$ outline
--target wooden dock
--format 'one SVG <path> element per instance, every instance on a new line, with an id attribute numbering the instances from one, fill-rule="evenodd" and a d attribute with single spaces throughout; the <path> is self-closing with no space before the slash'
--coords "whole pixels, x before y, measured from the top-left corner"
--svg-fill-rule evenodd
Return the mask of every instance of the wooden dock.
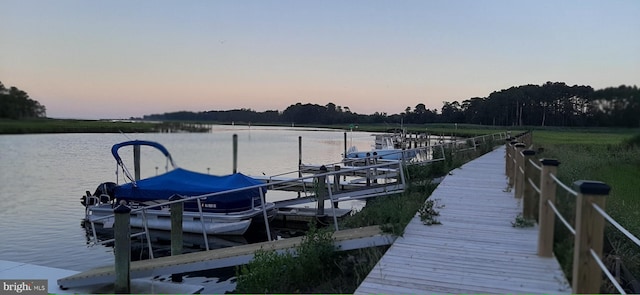
<path id="1" fill-rule="evenodd" d="M 280 252 L 293 249 L 301 243 L 303 236 L 274 241 L 258 243 L 213 250 L 132 262 L 130 275 L 131 279 L 178 273 L 190 272 L 246 264 L 253 258 L 255 252 L 260 249 L 273 250 Z M 391 244 L 395 238 L 391 235 L 382 233 L 378 226 L 370 226 L 361 228 L 342 230 L 333 233 L 334 243 L 339 251 L 343 251 Z M 115 279 L 114 265 L 92 269 L 57 280 L 58 285 L 62 288 L 69 288 L 108 283 L 113 283 Z"/>
<path id="2" fill-rule="evenodd" d="M 571 289 L 555 257 L 550 258 L 538 257 L 537 252 L 538 227 L 516 228 L 511 225 L 522 210 L 519 199 L 514 198 L 514 193 L 505 191 L 507 184 L 504 172 L 505 162 L 505 148 L 501 147 L 451 172 L 433 193 L 430 199 L 435 200 L 440 214 L 438 220 L 443 224 L 424 226 L 417 214 L 408 225 L 403 236 L 398 238 L 358 288 L 356 294 L 389 293 L 400 294 L 459 293 L 572 293 Z"/>

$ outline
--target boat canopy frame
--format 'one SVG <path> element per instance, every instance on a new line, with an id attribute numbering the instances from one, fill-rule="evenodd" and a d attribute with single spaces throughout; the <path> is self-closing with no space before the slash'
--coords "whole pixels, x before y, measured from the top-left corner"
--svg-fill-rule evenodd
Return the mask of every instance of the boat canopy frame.
<path id="1" fill-rule="evenodd" d="M 151 141 L 141 140 L 131 140 L 112 145 L 111 152 L 117 163 L 117 165 L 121 167 L 126 177 L 135 185 L 136 181 L 131 175 L 128 169 L 125 165 L 123 161 L 118 152 L 120 148 L 127 146 L 149 146 L 155 148 L 161 152 L 165 156 L 167 160 L 171 165 L 173 169 L 178 168 L 168 150 L 164 146 L 159 143 Z"/>

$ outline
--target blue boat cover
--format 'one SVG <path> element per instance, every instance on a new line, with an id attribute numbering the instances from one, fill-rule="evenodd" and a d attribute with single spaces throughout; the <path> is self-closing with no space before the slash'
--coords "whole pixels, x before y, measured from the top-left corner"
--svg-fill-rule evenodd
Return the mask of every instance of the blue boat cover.
<path id="1" fill-rule="evenodd" d="M 172 196 L 176 194 L 186 197 L 190 197 L 263 184 L 260 181 L 239 173 L 223 176 L 218 176 L 200 173 L 178 168 L 166 173 L 137 181 L 135 187 L 132 182 L 118 186 L 115 190 L 115 197 L 119 200 L 127 200 L 141 202 L 155 200 L 167 200 Z M 217 209 L 236 209 L 250 207 L 254 197 L 259 197 L 260 193 L 259 188 L 254 188 L 241 191 L 208 197 L 205 203 L 215 203 Z M 266 193 L 266 188 L 263 186 L 262 191 Z"/>

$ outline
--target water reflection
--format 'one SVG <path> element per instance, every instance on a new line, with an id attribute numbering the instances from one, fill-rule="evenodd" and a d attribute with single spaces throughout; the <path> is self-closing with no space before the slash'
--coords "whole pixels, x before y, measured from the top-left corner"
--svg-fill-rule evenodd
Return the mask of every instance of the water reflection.
<path id="1" fill-rule="evenodd" d="M 112 145 L 130 139 L 157 141 L 167 147 L 180 167 L 199 172 L 215 174 L 229 174 L 232 170 L 232 134 L 238 134 L 239 143 L 238 158 L 238 170 L 247 175 L 272 175 L 296 169 L 298 162 L 298 136 L 303 137 L 303 151 L 302 160 L 304 164 L 318 164 L 338 162 L 344 149 L 343 131 L 307 130 L 299 128 L 228 126 L 213 127 L 212 133 L 169 133 L 121 134 L 56 134 L 0 135 L 0 225 L 0 259 L 80 271 L 113 264 L 113 245 L 88 247 L 90 236 L 86 227 L 81 226 L 85 211 L 79 200 L 86 190 L 94 190 L 99 183 L 116 180 L 116 165 L 110 151 Z M 258 228 L 257 233 L 246 234 L 239 240 L 235 237 L 209 236 L 211 248 L 266 240 L 264 228 Z M 143 153 L 143 176 L 153 175 L 164 170 L 165 161 L 153 162 L 156 155 Z M 370 148 L 373 138 L 367 133 L 349 133 L 349 145 L 357 145 L 362 149 Z M 152 250 L 157 257 L 170 254 L 168 239 L 162 237 L 162 233 L 153 233 L 152 238 L 159 241 Z M 302 234 L 299 230 L 274 228 L 272 236 L 282 238 Z M 267 202 L 296 196 L 291 193 L 271 191 L 267 193 Z M 145 243 L 140 241 L 133 259 L 145 259 L 149 256 Z M 192 243 L 184 247 L 186 251 L 201 251 L 204 247 L 196 241 L 202 236 L 194 235 Z M 222 280 L 227 284 L 233 284 L 224 276 L 210 279 L 211 281 Z M 225 290 L 206 290 L 202 293 L 224 293 Z M 104 240 L 108 238 L 102 232 L 99 238 Z M 348 208 L 352 206 L 340 203 L 341 207 Z M 191 281 L 198 277 L 190 274 Z"/>

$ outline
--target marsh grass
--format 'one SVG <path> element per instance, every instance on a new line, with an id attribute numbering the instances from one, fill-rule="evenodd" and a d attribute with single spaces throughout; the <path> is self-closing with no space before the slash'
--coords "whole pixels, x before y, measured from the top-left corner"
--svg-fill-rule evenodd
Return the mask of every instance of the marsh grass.
<path id="1" fill-rule="evenodd" d="M 287 251 L 280 253 L 270 250 L 258 250 L 255 254 L 254 258 L 249 264 L 236 268 L 237 283 L 235 293 L 353 293 L 389 247 L 377 247 L 341 252 L 336 252 L 334 246 L 331 232 L 326 229 L 319 229 L 312 223 L 302 241 L 293 251 Z"/>
<path id="2" fill-rule="evenodd" d="M 639 135 L 635 137 L 627 133 L 591 134 L 575 134 L 564 132 L 557 134 L 541 134 L 534 132 L 534 141 L 536 145 L 545 149 L 536 157 L 557 159 L 562 163 L 558 168 L 558 176 L 561 181 L 570 186 L 575 181 L 584 179 L 602 181 L 608 184 L 612 189 L 606 201 L 605 211 L 635 236 L 640 236 L 640 156 Z M 612 248 L 609 254 L 617 255 L 636 277 L 640 277 L 640 249 L 611 226 L 607 226 L 605 230 L 605 236 L 610 242 Z M 556 255 L 568 278 L 571 279 L 571 272 L 573 255 L 573 237 L 560 223 L 556 221 L 555 238 L 554 242 Z M 575 226 L 575 197 L 558 188 L 557 203 L 558 210 Z M 565 140 L 572 144 L 565 144 Z"/>
<path id="3" fill-rule="evenodd" d="M 319 229 L 312 223 L 302 241 L 293 251 L 287 251 L 280 253 L 270 250 L 258 250 L 251 262 L 236 269 L 237 277 L 236 293 L 302 293 L 310 292 L 309 288 L 325 282 L 333 276 L 335 271 L 334 265 L 337 254 L 334 250 L 333 238 L 331 232 L 325 229 Z"/>
<path id="4" fill-rule="evenodd" d="M 537 130 L 533 132 L 534 142 L 537 145 L 573 145 L 577 144 L 584 145 L 616 145 L 621 143 L 634 137 L 634 130 L 620 129 L 588 129 L 584 130 L 576 129 L 548 129 L 544 130 Z"/>
<path id="5" fill-rule="evenodd" d="M 40 119 L 16 120 L 0 120 L 0 134 L 17 134 L 40 133 L 110 133 L 123 132 L 127 133 L 134 132 L 152 132 L 157 124 L 148 123 L 120 122 L 93 120 L 78 120 L 56 119 L 49 119 L 44 118 Z"/>
<path id="6" fill-rule="evenodd" d="M 424 203 L 436 186 L 428 181 L 417 185 L 411 185 L 404 193 L 386 196 L 383 196 L 368 200 L 366 206 L 360 211 L 355 214 L 344 219 L 341 224 L 341 227 L 348 228 L 354 228 L 375 225 L 380 225 L 383 231 L 401 236 L 406 226 L 415 215 L 418 210 Z"/>
<path id="7" fill-rule="evenodd" d="M 56 119 L 44 118 L 37 119 L 12 120 L 4 119 L 0 119 L 0 134 L 26 134 L 49 133 L 134 133 L 180 131 L 193 132 L 208 132 L 209 129 L 200 127 L 192 124 L 185 124 L 177 122 L 166 122 L 158 123 L 125 121 L 91 120 Z"/>

